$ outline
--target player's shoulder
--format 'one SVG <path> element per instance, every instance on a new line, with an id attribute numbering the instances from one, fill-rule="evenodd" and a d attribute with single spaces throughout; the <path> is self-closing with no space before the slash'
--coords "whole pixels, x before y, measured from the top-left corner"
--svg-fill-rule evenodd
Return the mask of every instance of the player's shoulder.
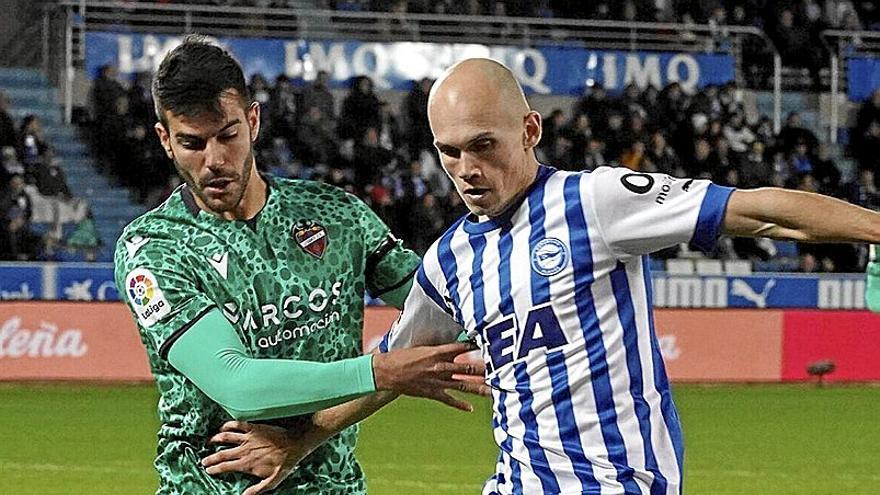
<path id="1" fill-rule="evenodd" d="M 181 188 L 178 188 L 160 205 L 144 213 L 133 220 L 124 228 L 116 243 L 114 260 L 117 267 L 125 266 L 126 262 L 137 258 L 141 259 L 148 258 L 151 252 L 156 256 L 162 256 L 164 252 L 176 252 L 181 245 L 185 245 L 189 230 L 195 223 L 195 218 L 187 208 L 180 195 Z"/>
<path id="2" fill-rule="evenodd" d="M 340 188 L 326 183 L 305 179 L 296 179 L 271 177 L 272 187 L 278 191 L 286 201 L 292 201 L 304 203 L 310 203 L 316 201 L 325 201 L 347 203 L 351 202 L 351 194 Z"/>

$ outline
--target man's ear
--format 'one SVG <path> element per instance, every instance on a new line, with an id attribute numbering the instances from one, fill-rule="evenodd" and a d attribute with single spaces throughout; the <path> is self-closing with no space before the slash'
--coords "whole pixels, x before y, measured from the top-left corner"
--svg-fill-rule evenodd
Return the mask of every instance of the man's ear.
<path id="1" fill-rule="evenodd" d="M 160 142 L 169 159 L 174 159 L 170 139 L 170 135 L 168 131 L 165 127 L 161 122 L 157 122 L 154 127 L 155 130 L 160 140 Z"/>
<path id="2" fill-rule="evenodd" d="M 256 143 L 260 129 L 260 123 L 261 107 L 259 102 L 253 101 L 247 111 L 247 117 L 250 133 L 251 141 Z"/>
<path id="3" fill-rule="evenodd" d="M 527 149 L 531 149 L 537 146 L 542 136 L 542 119 L 540 114 L 535 111 L 530 111 L 524 118 L 524 123 L 523 146 Z"/>

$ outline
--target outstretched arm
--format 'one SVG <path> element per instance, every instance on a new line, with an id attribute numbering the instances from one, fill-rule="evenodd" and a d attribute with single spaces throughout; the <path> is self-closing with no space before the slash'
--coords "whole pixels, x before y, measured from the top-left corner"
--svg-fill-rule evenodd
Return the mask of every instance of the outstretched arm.
<path id="1" fill-rule="evenodd" d="M 218 310 L 214 309 L 200 319 L 171 345 L 168 361 L 209 397 L 223 407 L 233 418 L 243 420 L 264 420 L 312 413 L 382 390 L 433 399 L 461 409 L 468 407 L 444 391 L 458 388 L 460 383 L 452 378 L 452 374 L 468 372 L 467 364 L 452 363 L 455 356 L 470 349 L 467 345 L 460 344 L 402 349 L 378 355 L 370 355 L 328 363 L 279 359 L 258 359 L 250 357 L 232 326 Z"/>
<path id="2" fill-rule="evenodd" d="M 880 213 L 876 212 L 830 197 L 812 193 L 774 188 L 762 188 L 751 190 L 737 190 L 730 196 L 722 229 L 725 234 L 736 236 L 767 237 L 805 242 L 857 242 L 880 243 Z"/>

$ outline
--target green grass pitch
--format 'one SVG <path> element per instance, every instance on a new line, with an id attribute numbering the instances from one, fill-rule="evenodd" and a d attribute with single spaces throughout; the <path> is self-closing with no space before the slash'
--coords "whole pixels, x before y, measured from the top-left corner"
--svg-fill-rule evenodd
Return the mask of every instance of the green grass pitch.
<path id="1" fill-rule="evenodd" d="M 779 495 L 880 494 L 880 388 L 867 386 L 818 388 L 803 385 L 699 386 L 675 386 L 675 395 L 682 417 L 686 441 L 685 494 L 768 494 Z M 156 483 L 151 465 L 157 426 L 155 407 L 157 396 L 152 385 L 104 386 L 64 384 L 40 385 L 0 384 L 0 494 L 150 494 Z M 429 402 L 402 399 L 365 422 L 358 452 L 366 471 L 371 495 L 412 494 L 476 494 L 494 465 L 495 449 L 491 439 L 489 402 L 480 400 L 475 414 L 460 413 Z"/>

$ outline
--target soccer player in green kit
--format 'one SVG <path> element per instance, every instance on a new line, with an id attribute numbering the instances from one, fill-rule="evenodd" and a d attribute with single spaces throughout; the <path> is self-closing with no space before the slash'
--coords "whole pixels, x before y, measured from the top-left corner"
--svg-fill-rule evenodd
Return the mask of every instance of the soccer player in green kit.
<path id="1" fill-rule="evenodd" d="M 252 146 L 259 132 L 260 105 L 251 102 L 240 65 L 221 47 L 190 37 L 164 58 L 153 83 L 160 141 L 185 182 L 162 205 L 133 221 L 123 232 L 115 253 L 116 281 L 137 322 L 160 393 L 159 412 L 161 423 L 156 467 L 160 478 L 159 494 L 237 494 L 272 488 L 266 480 L 251 488 L 258 478 L 237 472 L 211 476 L 202 465 L 202 459 L 219 451 L 211 439 L 229 419 L 296 426 L 294 418 L 380 391 L 431 398 L 465 410 L 469 405 L 447 394 L 447 388 L 482 393 L 481 385 L 453 379 L 452 373 L 479 374 L 471 365 L 452 363 L 454 357 L 470 348 L 463 344 L 416 348 L 392 353 L 361 356 L 364 291 L 399 308 L 409 290 L 419 258 L 391 236 L 388 229 L 366 205 L 341 190 L 315 182 L 274 179 L 258 174 Z M 346 429 L 314 451 L 274 492 L 286 494 L 364 494 L 364 475 L 354 457 L 357 426 Z"/>

